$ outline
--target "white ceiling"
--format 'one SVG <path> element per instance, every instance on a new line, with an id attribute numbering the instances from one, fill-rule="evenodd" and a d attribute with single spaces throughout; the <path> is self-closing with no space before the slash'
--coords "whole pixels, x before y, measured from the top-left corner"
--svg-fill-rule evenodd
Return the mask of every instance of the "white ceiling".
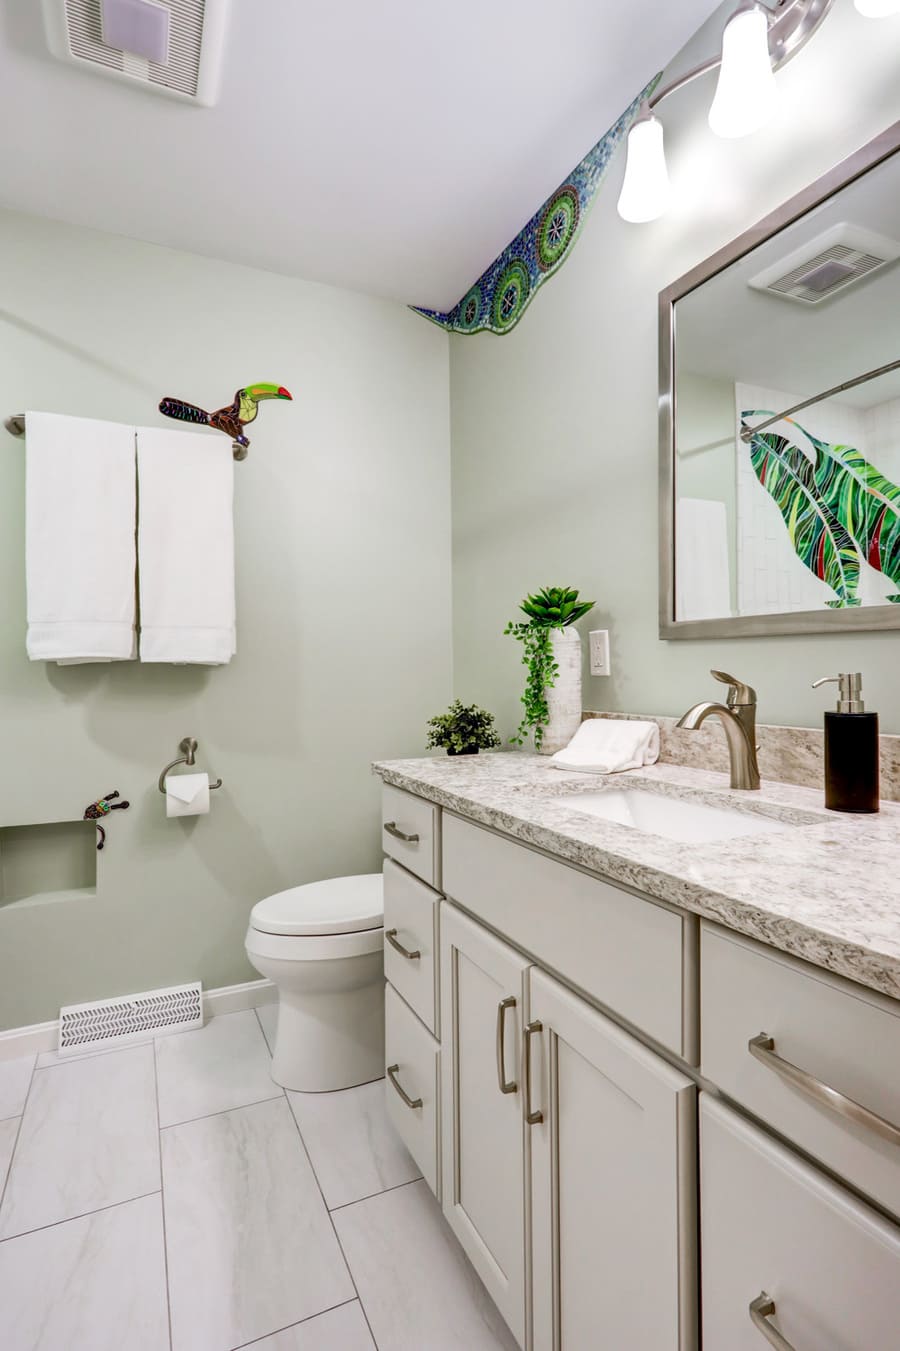
<path id="1" fill-rule="evenodd" d="M 212 110 L 187 106 L 58 62 L 47 54 L 38 1 L 3 6 L 0 36 L 0 205 L 441 309 L 451 306 L 639 91 L 718 6 L 714 0 L 445 0 L 232 0 L 220 100 Z"/>

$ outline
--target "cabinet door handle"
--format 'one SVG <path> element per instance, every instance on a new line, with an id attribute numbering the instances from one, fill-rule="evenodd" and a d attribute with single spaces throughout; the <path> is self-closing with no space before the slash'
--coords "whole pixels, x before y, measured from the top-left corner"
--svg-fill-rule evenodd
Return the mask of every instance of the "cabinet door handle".
<path id="1" fill-rule="evenodd" d="M 395 821 L 390 821 L 383 824 L 384 831 L 395 838 L 406 843 L 418 843 L 420 836 L 416 833 L 408 834 L 398 828 Z"/>
<path id="2" fill-rule="evenodd" d="M 398 932 L 397 928 L 392 928 L 385 931 L 385 937 L 391 946 L 401 955 L 408 960 L 413 960 L 421 958 L 421 950 L 410 950 L 400 943 L 396 936 Z"/>
<path id="3" fill-rule="evenodd" d="M 525 1088 L 525 1120 L 530 1125 L 541 1123 L 544 1115 L 540 1109 L 532 1109 L 532 1076 L 531 1051 L 532 1037 L 543 1032 L 543 1024 L 539 1021 L 532 1021 L 524 1029 L 524 1066 Z"/>
<path id="4" fill-rule="evenodd" d="M 797 1087 L 814 1101 L 828 1107 L 837 1114 L 855 1123 L 866 1127 L 881 1137 L 896 1145 L 900 1145 L 900 1128 L 775 1053 L 775 1041 L 764 1032 L 748 1041 L 748 1051 L 760 1062 Z"/>
<path id="5" fill-rule="evenodd" d="M 750 1303 L 749 1308 L 750 1319 L 756 1328 L 777 1351 L 795 1351 L 794 1347 L 766 1320 L 775 1315 L 775 1303 L 766 1292 L 761 1292 L 759 1296 Z"/>
<path id="6" fill-rule="evenodd" d="M 410 1098 L 404 1090 L 396 1077 L 400 1065 L 397 1063 L 387 1067 L 386 1072 L 389 1079 L 394 1088 L 403 1101 L 406 1106 L 411 1109 L 417 1109 L 423 1107 L 423 1101 L 421 1097 L 414 1099 Z"/>
<path id="7" fill-rule="evenodd" d="M 507 1094 L 516 1093 L 518 1085 L 515 1081 L 507 1081 L 505 1067 L 505 1019 L 507 1010 L 516 1006 L 516 997 L 510 996 L 504 998 L 498 1003 L 496 1025 L 496 1048 L 498 1083 L 501 1094 Z"/>

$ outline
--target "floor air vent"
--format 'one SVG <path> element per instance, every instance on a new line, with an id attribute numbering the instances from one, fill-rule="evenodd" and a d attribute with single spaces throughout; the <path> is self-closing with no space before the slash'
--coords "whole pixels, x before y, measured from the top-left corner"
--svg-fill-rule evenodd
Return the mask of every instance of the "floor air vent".
<path id="1" fill-rule="evenodd" d="M 781 298 L 814 305 L 819 303 L 900 257 L 900 242 L 883 237 L 845 221 L 818 236 L 750 280 L 749 286 Z"/>
<path id="2" fill-rule="evenodd" d="M 185 1030 L 203 1026 L 202 990 L 200 982 L 111 999 L 69 1006 L 60 1010 L 59 1053 L 63 1054 L 93 1047 L 99 1048 L 124 1044 L 153 1035 Z"/>

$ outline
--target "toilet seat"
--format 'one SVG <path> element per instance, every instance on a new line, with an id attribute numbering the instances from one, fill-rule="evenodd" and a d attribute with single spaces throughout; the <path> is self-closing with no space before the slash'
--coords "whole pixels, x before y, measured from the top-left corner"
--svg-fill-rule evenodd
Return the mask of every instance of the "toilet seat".
<path id="1" fill-rule="evenodd" d="M 263 899 L 253 907 L 250 917 L 250 929 L 265 934 L 306 939 L 327 936 L 342 936 L 377 931 L 383 927 L 383 879 L 380 873 L 333 878 L 293 887 Z M 372 946 L 364 946 L 359 951 L 372 951 Z"/>
<path id="2" fill-rule="evenodd" d="M 246 935 L 245 948 L 252 961 L 254 956 L 285 961 L 308 962 L 334 960 L 365 955 L 383 951 L 383 927 L 337 934 L 302 936 L 269 933 L 256 928 L 251 924 Z"/>

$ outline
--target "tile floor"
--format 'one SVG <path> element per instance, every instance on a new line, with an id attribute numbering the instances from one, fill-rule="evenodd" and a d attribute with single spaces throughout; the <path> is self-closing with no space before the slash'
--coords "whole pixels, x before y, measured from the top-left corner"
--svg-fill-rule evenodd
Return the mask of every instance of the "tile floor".
<path id="1" fill-rule="evenodd" d="M 516 1345 L 458 1246 L 413 1162 L 387 1122 L 381 1081 L 332 1095 L 285 1093 L 269 1077 L 277 1008 L 268 1004 L 256 1010 L 218 1016 L 201 1029 L 122 1049 L 61 1060 L 53 1053 L 0 1062 L 0 1348 L 4 1351 L 230 1351 L 250 1345 L 261 1351 L 512 1351 Z"/>

